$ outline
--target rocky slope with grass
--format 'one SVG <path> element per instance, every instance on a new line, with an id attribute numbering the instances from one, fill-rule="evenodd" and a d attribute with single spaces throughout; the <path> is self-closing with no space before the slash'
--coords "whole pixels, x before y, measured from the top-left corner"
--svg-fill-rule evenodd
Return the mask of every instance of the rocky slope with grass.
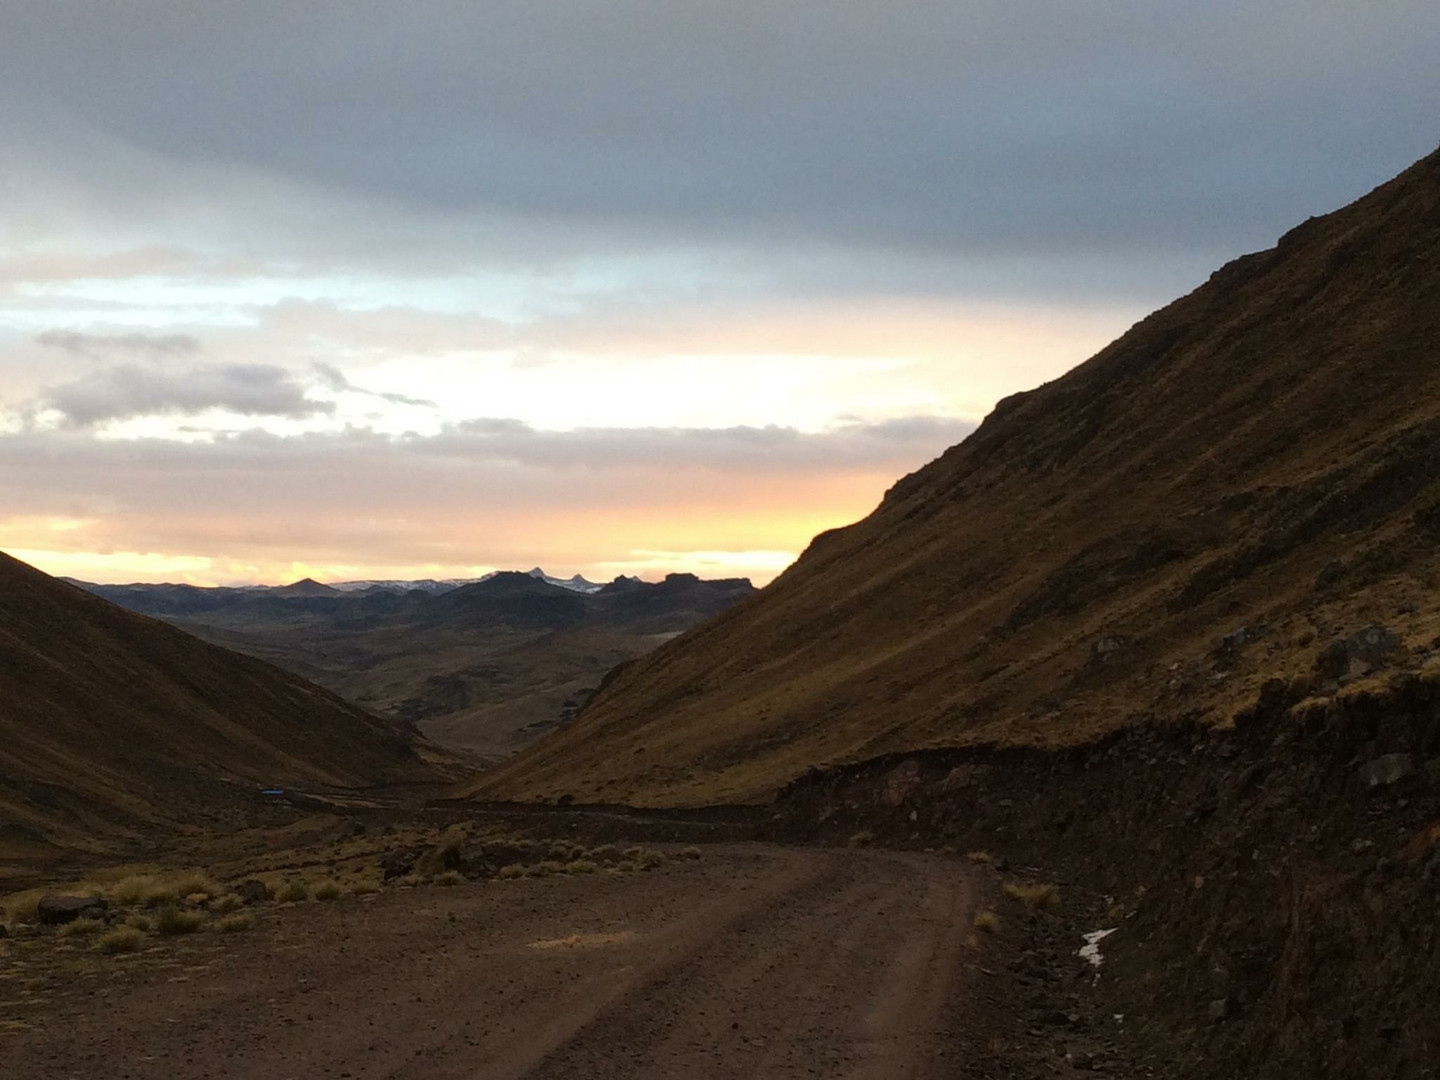
<path id="1" fill-rule="evenodd" d="M 975 434 L 893 488 L 864 521 L 817 537 L 800 560 L 757 599 L 677 639 L 617 675 L 574 724 L 473 785 L 475 796 L 678 805 L 763 800 L 812 766 L 940 746 L 1077 747 L 1138 724 L 1221 726 L 1273 693 L 1295 704 L 1381 687 L 1394 670 L 1429 671 L 1440 618 L 1440 155 L 1433 155 L 1350 206 L 1292 229 L 1271 249 L 1237 259 L 1061 379 L 1002 401 Z"/>
<path id="2" fill-rule="evenodd" d="M 57 846 L 80 850 L 138 841 L 162 831 L 223 828 L 235 808 L 257 800 L 260 787 L 352 788 L 387 781 L 436 779 L 398 728 L 287 672 L 193 638 L 165 624 L 128 612 L 0 553 L 0 858 L 48 857 Z"/>

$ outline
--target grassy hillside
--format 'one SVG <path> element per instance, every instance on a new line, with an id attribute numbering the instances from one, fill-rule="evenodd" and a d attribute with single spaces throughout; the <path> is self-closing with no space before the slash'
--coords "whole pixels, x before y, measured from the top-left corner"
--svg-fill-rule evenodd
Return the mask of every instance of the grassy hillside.
<path id="1" fill-rule="evenodd" d="M 162 623 L 130 613 L 0 553 L 0 853 L 20 853 L 53 845 L 82 846 L 98 840 L 141 836 L 161 824 L 205 825 L 238 799 L 251 799 L 260 785 L 353 787 L 388 780 L 433 778 L 394 727 L 289 673 L 203 642 Z"/>
<path id="2" fill-rule="evenodd" d="M 1437 636 L 1437 545 L 1440 541 L 1440 155 L 1432 156 L 1349 207 L 1294 228 L 1273 249 L 1236 260 L 1063 378 L 1000 403 L 978 432 L 893 488 L 876 511 L 858 524 L 818 536 L 800 561 L 755 600 L 687 634 L 622 672 L 573 725 L 467 789 L 479 797 L 592 799 L 662 804 L 761 799 L 809 767 L 916 747 L 986 743 L 1058 746 L 1082 742 L 1127 724 L 1191 719 L 1224 725 L 1277 677 L 1323 698 L 1385 675 L 1386 665 L 1423 666 Z M 1321 649 L 1376 622 L 1388 626 L 1401 644 L 1367 660 Z"/>

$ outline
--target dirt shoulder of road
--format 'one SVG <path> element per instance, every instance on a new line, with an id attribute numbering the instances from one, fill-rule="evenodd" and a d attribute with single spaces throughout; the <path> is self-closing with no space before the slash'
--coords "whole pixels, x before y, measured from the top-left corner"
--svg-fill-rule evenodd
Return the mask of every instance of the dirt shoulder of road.
<path id="1" fill-rule="evenodd" d="M 176 938 L 150 934 L 137 952 L 111 956 L 97 951 L 94 938 L 36 931 L 0 941 L 0 1058 L 8 1075 L 43 1078 L 105 1073 L 124 1077 L 335 1077 L 497 1078 L 847 1077 L 1052 1076 L 1053 1066 L 1102 1061 L 1102 1041 L 1075 1030 L 1070 1046 L 1025 1035 L 1047 1058 L 1031 1072 L 990 1071 L 1009 1052 L 1010 1028 L 999 1023 L 1013 991 L 1036 977 L 1007 944 L 1046 925 L 1043 912 L 977 930 L 977 915 L 999 903 L 996 871 L 951 855 L 721 843 L 690 853 L 672 846 L 650 871 L 560 873 L 388 887 L 327 902 L 262 903 L 244 910 L 249 926 L 229 935 L 210 928 Z M 1085 976 L 1077 960 L 1066 984 Z"/>

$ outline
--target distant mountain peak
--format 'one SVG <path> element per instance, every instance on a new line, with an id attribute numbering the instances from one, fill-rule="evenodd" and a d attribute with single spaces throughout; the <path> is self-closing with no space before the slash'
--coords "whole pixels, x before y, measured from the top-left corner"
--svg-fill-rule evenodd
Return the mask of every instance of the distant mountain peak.
<path id="1" fill-rule="evenodd" d="M 310 577 L 306 577 L 287 585 L 278 587 L 272 591 L 282 594 L 294 596 L 331 596 L 339 594 L 339 590 L 319 582 Z"/>

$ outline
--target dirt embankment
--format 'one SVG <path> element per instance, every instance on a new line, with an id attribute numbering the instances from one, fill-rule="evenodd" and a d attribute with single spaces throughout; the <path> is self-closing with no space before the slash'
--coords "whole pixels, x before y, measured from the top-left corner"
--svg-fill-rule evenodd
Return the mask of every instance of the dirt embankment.
<path id="1" fill-rule="evenodd" d="M 1440 1038 L 1440 952 L 1435 917 L 1440 896 L 1440 683 L 1405 675 L 1384 689 L 1308 704 L 1289 701 L 1278 686 L 1228 732 L 1189 727 L 1131 732 L 1066 752 L 980 749 L 898 755 L 806 776 L 786 789 L 767 831 L 792 840 L 840 838 L 865 828 L 898 845 L 946 844 L 989 851 L 1012 864 L 1032 863 L 1061 884 L 1077 931 L 1118 928 L 1103 944 L 1100 1012 L 1124 1015 L 1127 1041 L 1158 1075 L 1182 1077 L 1434 1077 Z"/>

